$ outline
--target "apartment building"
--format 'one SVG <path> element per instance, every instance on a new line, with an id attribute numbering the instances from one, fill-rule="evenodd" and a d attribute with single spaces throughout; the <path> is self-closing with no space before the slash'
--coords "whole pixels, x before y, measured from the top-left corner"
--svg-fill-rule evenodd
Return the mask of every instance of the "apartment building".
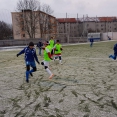
<path id="1" fill-rule="evenodd" d="M 12 12 L 12 19 L 13 29 L 13 33 L 14 39 L 22 39 L 39 38 L 48 38 L 53 35 L 56 35 L 57 31 L 57 25 L 56 18 L 51 15 L 44 13 L 46 12 L 39 11 L 23 10 L 21 11 L 23 12 Z"/>
<path id="2" fill-rule="evenodd" d="M 88 33 L 95 32 L 102 32 L 100 33 L 109 32 L 117 32 L 117 17 L 90 17 L 86 16 L 88 17 L 78 18 L 79 19 L 73 18 L 61 18 L 57 19 L 58 23 L 58 33 L 61 33 L 59 34 L 63 33 L 63 34 L 65 33 L 69 35 L 69 37 L 76 37 L 83 36 L 87 36 Z"/>
<path id="3" fill-rule="evenodd" d="M 78 27 L 79 29 L 79 24 L 77 20 L 74 18 L 59 18 L 57 19 L 58 23 L 58 33 L 62 36 L 70 35 L 68 36 L 72 37 L 76 37 L 79 35 L 79 31 Z"/>
<path id="4" fill-rule="evenodd" d="M 81 20 L 81 21 L 84 26 L 83 30 L 85 30 L 85 32 L 102 32 L 100 33 L 109 32 L 113 32 L 117 31 L 117 18 L 115 17 L 88 17 L 84 18 L 84 20 Z"/>

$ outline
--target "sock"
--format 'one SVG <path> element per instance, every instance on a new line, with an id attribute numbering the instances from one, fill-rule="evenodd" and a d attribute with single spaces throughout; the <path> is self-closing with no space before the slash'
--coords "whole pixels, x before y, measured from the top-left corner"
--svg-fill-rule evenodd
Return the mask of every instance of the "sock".
<path id="1" fill-rule="evenodd" d="M 29 78 L 29 71 L 26 71 L 26 80 L 30 79 Z"/>
<path id="2" fill-rule="evenodd" d="M 35 71 L 33 69 L 29 71 L 30 75 L 33 77 L 32 71 L 33 72 Z"/>
<path id="3" fill-rule="evenodd" d="M 35 71 L 33 69 L 28 72 L 31 73 Z"/>
<path id="4" fill-rule="evenodd" d="M 59 57 L 55 56 L 54 59 L 55 60 Z"/>
<path id="5" fill-rule="evenodd" d="M 59 60 L 60 64 L 62 63 L 62 60 Z"/>
<path id="6" fill-rule="evenodd" d="M 61 65 L 62 60 L 61 56 L 59 56 L 59 62 Z"/>
<path id="7" fill-rule="evenodd" d="M 46 71 L 51 75 L 52 75 L 52 73 L 47 67 Z"/>

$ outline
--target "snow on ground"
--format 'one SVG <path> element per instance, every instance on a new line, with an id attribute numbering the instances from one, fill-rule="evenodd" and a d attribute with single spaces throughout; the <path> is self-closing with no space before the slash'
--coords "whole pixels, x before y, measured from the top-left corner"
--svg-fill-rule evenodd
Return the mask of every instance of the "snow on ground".
<path id="1" fill-rule="evenodd" d="M 113 46 L 117 41 L 110 41 L 112 42 L 98 43 L 94 43 L 94 46 L 91 48 L 88 44 L 65 46 L 63 48 L 62 58 L 63 60 L 63 65 L 58 64 L 58 61 L 50 61 L 50 69 L 55 75 L 52 80 L 48 80 L 48 75 L 44 69 L 42 65 L 37 65 L 37 72 L 34 73 L 32 78 L 31 76 L 29 84 L 25 82 L 25 64 L 23 58 L 23 54 L 17 58 L 16 55 L 20 50 L 4 51 L 0 51 L 0 117 L 117 117 L 117 61 L 109 59 L 108 56 L 113 53 Z M 43 61 L 43 56 L 38 56 L 40 61 Z M 37 52 L 38 54 L 38 49 Z"/>

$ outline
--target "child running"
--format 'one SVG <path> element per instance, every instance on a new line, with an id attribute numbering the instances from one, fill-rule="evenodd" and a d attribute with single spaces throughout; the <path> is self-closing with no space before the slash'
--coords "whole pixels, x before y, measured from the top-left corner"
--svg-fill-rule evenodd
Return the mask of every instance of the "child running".
<path id="1" fill-rule="evenodd" d="M 33 76 L 32 72 L 35 72 L 37 70 L 35 62 L 35 59 L 37 63 L 40 64 L 36 54 L 36 51 L 34 47 L 34 43 L 32 41 L 31 43 L 30 41 L 29 46 L 26 47 L 21 51 L 17 54 L 17 57 L 22 54 L 25 54 L 25 58 L 26 68 L 26 81 L 28 84 L 29 80 L 29 73 L 32 77 Z M 30 67 L 31 65 L 32 69 L 30 71 Z"/>
<path id="2" fill-rule="evenodd" d="M 91 36 L 90 41 L 90 47 L 94 46 L 93 45 L 93 41 L 94 42 L 93 36 Z"/>
<path id="3" fill-rule="evenodd" d="M 111 58 L 115 60 L 116 60 L 117 54 L 117 44 L 115 44 L 113 49 L 114 51 L 114 55 L 110 55 L 109 58 Z"/>
<path id="4" fill-rule="evenodd" d="M 59 63 L 62 64 L 62 62 L 61 53 L 63 49 L 62 50 L 62 45 L 61 45 L 59 40 L 57 40 L 55 45 L 54 48 L 55 52 L 54 53 L 55 57 L 54 58 L 55 61 L 58 57 L 59 59 Z"/>
<path id="5" fill-rule="evenodd" d="M 52 79 L 54 75 L 50 70 L 49 67 L 49 63 L 52 59 L 53 61 L 51 53 L 52 49 L 51 46 L 50 46 L 48 41 L 45 41 L 44 43 L 44 47 L 41 48 L 44 50 L 44 61 L 40 63 L 43 65 L 44 65 L 45 70 L 47 71 L 50 76 L 49 75 L 49 79 Z"/>

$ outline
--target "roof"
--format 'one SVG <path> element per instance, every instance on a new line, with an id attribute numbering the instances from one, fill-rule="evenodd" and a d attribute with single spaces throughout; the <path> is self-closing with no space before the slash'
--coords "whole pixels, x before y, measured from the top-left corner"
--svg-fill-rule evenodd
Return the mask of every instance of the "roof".
<path id="1" fill-rule="evenodd" d="M 117 21 L 117 17 L 90 17 L 86 16 L 88 17 L 78 18 L 78 22 L 84 22 L 82 21 L 89 22 L 103 22 L 107 21 L 108 22 Z M 77 18 L 57 18 L 58 22 L 61 23 L 76 23 L 77 22 Z"/>
<path id="2" fill-rule="evenodd" d="M 116 21 L 117 19 L 116 17 L 99 17 L 99 20 L 102 21 Z"/>
<path id="3" fill-rule="evenodd" d="M 66 23 L 64 22 L 71 23 L 76 23 L 77 22 L 76 18 L 57 18 L 58 22 L 61 23 Z"/>

